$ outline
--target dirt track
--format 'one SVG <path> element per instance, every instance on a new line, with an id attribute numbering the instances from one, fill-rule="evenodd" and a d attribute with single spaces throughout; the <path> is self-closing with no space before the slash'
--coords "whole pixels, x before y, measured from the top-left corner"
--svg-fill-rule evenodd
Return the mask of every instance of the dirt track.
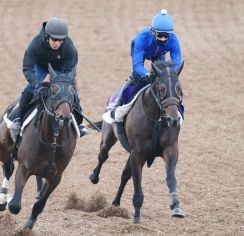
<path id="1" fill-rule="evenodd" d="M 70 34 L 79 50 L 78 81 L 84 113 L 92 120 L 100 120 L 108 96 L 117 89 L 130 73 L 131 67 L 129 52 L 130 41 L 138 31 L 149 25 L 153 16 L 164 7 L 174 17 L 175 31 L 180 38 L 185 66 L 181 76 L 184 93 L 185 119 L 180 136 L 180 156 L 177 167 L 178 190 L 181 206 L 186 212 L 186 219 L 172 219 L 170 215 L 168 191 L 166 185 L 163 159 L 157 159 L 151 168 L 144 167 L 143 176 L 144 203 L 142 210 L 141 225 L 133 225 L 132 218 L 134 212 L 132 202 L 133 189 L 132 180 L 128 183 L 120 205 L 128 210 L 131 218 L 125 219 L 119 217 L 101 218 L 95 213 L 64 209 L 65 202 L 72 191 L 79 196 L 88 199 L 98 190 L 104 194 L 109 203 L 113 201 L 120 179 L 120 175 L 128 156 L 118 143 L 111 151 L 110 158 L 102 170 L 99 185 L 92 185 L 88 178 L 97 162 L 97 156 L 101 135 L 95 131 L 78 142 L 74 157 L 65 172 L 61 183 L 51 196 L 43 213 L 39 218 L 33 230 L 34 235 L 39 236 L 48 235 L 71 236 L 84 235 L 197 235 L 244 235 L 244 160 L 243 156 L 244 150 L 244 83 L 243 79 L 244 65 L 244 1 L 240 0 L 177 0 L 171 1 L 147 0 L 84 0 L 42 1 L 23 0 L 19 1 L 0 0 L 1 29 L 0 34 L 1 42 L 0 46 L 1 98 L 0 111 L 3 111 L 12 99 L 20 94 L 26 83 L 22 73 L 22 59 L 25 48 L 35 33 L 39 30 L 41 22 L 53 16 L 60 16 L 68 20 Z M 0 228 L 0 235 L 10 235 L 22 227 L 30 213 L 35 194 L 35 185 L 32 177 L 26 185 L 23 197 L 21 212 L 17 216 L 11 215 L 11 226 L 6 223 L 1 215 Z"/>

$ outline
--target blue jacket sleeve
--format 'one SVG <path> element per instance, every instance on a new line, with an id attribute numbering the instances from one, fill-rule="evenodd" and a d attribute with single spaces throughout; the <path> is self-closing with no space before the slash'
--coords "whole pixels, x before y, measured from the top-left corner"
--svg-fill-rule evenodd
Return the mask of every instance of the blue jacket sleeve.
<path id="1" fill-rule="evenodd" d="M 174 35 L 171 42 L 170 41 L 169 50 L 171 61 L 172 61 L 174 65 L 173 64 L 173 69 L 176 70 L 178 69 L 182 61 L 181 52 L 181 50 L 179 42 L 176 36 Z"/>
<path id="2" fill-rule="evenodd" d="M 142 77 L 147 76 L 145 75 L 149 72 L 145 69 L 144 65 L 145 55 L 144 56 L 145 52 L 144 46 L 146 44 L 143 42 L 143 38 L 139 38 L 141 37 L 134 39 L 134 46 L 132 54 L 132 59 L 133 71 L 140 75 Z"/>

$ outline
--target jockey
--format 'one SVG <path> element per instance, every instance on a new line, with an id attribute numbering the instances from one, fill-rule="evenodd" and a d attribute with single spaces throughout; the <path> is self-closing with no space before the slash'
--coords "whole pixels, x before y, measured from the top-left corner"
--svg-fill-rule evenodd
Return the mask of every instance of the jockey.
<path id="1" fill-rule="evenodd" d="M 25 52 L 23 62 L 23 72 L 25 77 L 28 82 L 27 86 L 22 93 L 19 103 L 19 105 L 8 117 L 13 123 L 12 127 L 19 131 L 22 125 L 22 121 L 24 110 L 26 106 L 31 100 L 33 96 L 41 87 L 41 83 L 45 78 L 48 73 L 48 64 L 49 62 L 56 72 L 66 73 L 71 71 L 77 65 L 78 59 L 78 54 L 76 49 L 72 41 L 68 35 L 68 27 L 66 23 L 63 19 L 56 17 L 52 17 L 48 22 L 43 22 L 41 31 L 34 37 L 28 46 Z M 77 123 L 79 126 L 81 136 L 87 134 L 87 130 L 85 126 L 81 123 L 83 117 L 76 116 Z M 76 90 L 75 100 L 76 104 L 75 106 L 78 111 L 81 112 L 81 108 L 79 102 L 79 98 Z"/>
<path id="2" fill-rule="evenodd" d="M 132 64 L 133 70 L 132 75 L 126 80 L 121 89 L 118 96 L 115 106 L 111 112 L 111 116 L 114 120 L 114 114 L 117 107 L 121 105 L 122 93 L 126 88 L 134 83 L 140 83 L 144 85 L 150 83 L 150 72 L 144 67 L 144 63 L 146 59 L 152 61 L 159 60 L 157 59 L 165 60 L 165 54 L 169 52 L 170 58 L 173 64 L 173 69 L 177 70 L 182 62 L 180 45 L 177 36 L 173 33 L 174 27 L 173 20 L 171 16 L 170 16 L 164 8 L 159 14 L 155 15 L 151 23 L 151 27 L 143 30 L 132 40 L 131 45 L 131 50 Z"/>

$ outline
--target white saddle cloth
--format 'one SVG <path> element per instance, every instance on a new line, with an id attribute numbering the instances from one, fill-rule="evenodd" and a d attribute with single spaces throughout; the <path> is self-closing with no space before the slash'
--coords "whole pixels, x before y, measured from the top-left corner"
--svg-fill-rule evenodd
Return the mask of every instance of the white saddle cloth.
<path id="1" fill-rule="evenodd" d="M 35 116 L 36 115 L 38 110 L 37 109 L 36 107 L 31 113 L 25 120 L 22 125 L 20 133 L 20 136 L 22 136 L 25 128 L 31 121 Z M 71 114 L 72 118 L 72 123 L 75 129 L 77 135 L 77 139 L 81 138 L 80 137 L 80 132 L 75 118 L 73 114 Z M 7 114 L 5 114 L 3 118 L 7 125 L 7 127 L 11 130 L 11 128 L 13 124 L 13 122 L 7 118 Z M 11 136 L 14 142 L 16 139 L 17 138 L 12 136 L 14 136 L 14 133 L 13 135 L 11 131 L 11 133 Z"/>
<path id="2" fill-rule="evenodd" d="M 140 93 L 146 89 L 146 88 L 150 86 L 150 84 L 148 84 L 148 85 L 144 87 L 140 90 L 139 91 L 135 96 L 130 103 L 120 106 L 115 110 L 115 119 L 111 118 L 110 113 L 111 115 L 111 111 L 108 111 L 102 115 L 103 119 L 106 123 L 112 124 L 114 122 L 123 122 L 124 117 L 129 111 L 133 104 L 136 100 Z"/>

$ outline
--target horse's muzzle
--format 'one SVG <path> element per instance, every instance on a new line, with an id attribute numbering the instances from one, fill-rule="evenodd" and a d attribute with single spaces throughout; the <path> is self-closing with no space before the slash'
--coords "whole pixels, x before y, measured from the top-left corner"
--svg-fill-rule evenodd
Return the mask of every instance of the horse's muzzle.
<path id="1" fill-rule="evenodd" d="M 70 126 L 72 122 L 72 118 L 71 113 L 69 116 L 63 117 L 59 117 L 59 123 L 60 127 L 70 127 Z"/>
<path id="2" fill-rule="evenodd" d="M 174 117 L 167 116 L 167 119 L 166 117 L 168 127 L 179 127 L 180 125 L 180 116 Z"/>

